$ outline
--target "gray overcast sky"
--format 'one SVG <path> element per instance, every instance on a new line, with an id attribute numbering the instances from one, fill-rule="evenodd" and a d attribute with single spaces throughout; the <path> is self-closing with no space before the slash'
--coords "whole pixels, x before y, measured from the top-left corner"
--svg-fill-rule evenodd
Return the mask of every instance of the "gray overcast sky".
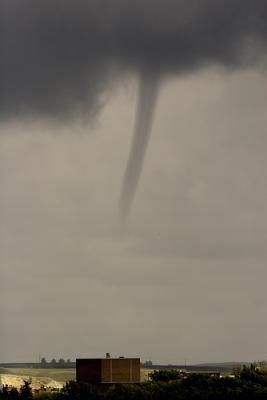
<path id="1" fill-rule="evenodd" d="M 44 119 L 2 121 L 0 138 L 1 166 L 1 219 L 0 242 L 1 279 L 1 361 L 36 361 L 39 354 L 46 357 L 102 356 L 107 350 L 114 355 L 132 355 L 158 362 L 194 362 L 267 359 L 266 337 L 267 327 L 266 310 L 267 300 L 266 281 L 267 241 L 266 136 L 267 116 L 266 73 L 252 69 L 233 73 L 212 69 L 206 69 L 187 76 L 167 80 L 162 84 L 145 164 L 131 214 L 124 232 L 120 228 L 118 213 L 119 193 L 128 153 L 135 110 L 137 80 L 121 80 L 100 115 L 89 125 L 86 120 L 55 124 Z"/>
<path id="2" fill-rule="evenodd" d="M 158 362 L 188 362 L 267 359 L 266 279 L 267 243 L 266 134 L 267 8 L 264 0 L 76 0 L 0 0 L 0 130 L 0 206 L 1 320 L 0 361 L 37 360 L 39 354 L 48 357 L 102 356 L 107 351 L 114 355 L 132 355 Z M 119 202 L 123 216 L 131 211 L 123 230 L 119 218 Z M 131 144 L 134 125 L 135 141 Z M 148 141 L 152 121 L 152 136 Z"/>

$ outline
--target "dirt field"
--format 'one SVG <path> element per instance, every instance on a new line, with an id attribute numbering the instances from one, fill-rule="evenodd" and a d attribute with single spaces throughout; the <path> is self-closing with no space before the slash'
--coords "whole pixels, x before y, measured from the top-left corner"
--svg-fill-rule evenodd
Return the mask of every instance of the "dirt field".
<path id="1" fill-rule="evenodd" d="M 10 368 L 5 370 L 1 369 L 0 380 L 1 384 L 7 384 L 18 388 L 24 383 L 24 379 L 30 382 L 33 389 L 39 388 L 43 385 L 47 387 L 60 388 L 64 385 L 66 381 L 75 380 L 75 369 L 55 369 L 21 368 Z"/>

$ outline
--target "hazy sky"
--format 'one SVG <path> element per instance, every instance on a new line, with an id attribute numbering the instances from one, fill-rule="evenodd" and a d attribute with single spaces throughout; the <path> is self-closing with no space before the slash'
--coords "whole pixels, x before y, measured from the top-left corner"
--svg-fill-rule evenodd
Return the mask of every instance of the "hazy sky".
<path id="1" fill-rule="evenodd" d="M 5 56 L 0 68 L 4 89 L 0 96 L 0 185 L 0 259 L 1 267 L 0 298 L 1 328 L 0 361 L 37 361 L 39 356 L 73 358 L 103 356 L 107 351 L 114 355 L 136 356 L 162 363 L 266 359 L 267 253 L 267 193 L 266 128 L 267 124 L 266 59 L 261 39 L 266 38 L 266 27 L 261 24 L 261 14 L 265 18 L 264 2 L 234 1 L 217 1 L 217 6 L 226 6 L 216 13 L 210 6 L 212 1 L 204 0 L 200 9 L 194 0 L 188 9 L 185 1 L 169 1 L 177 13 L 165 12 L 161 21 L 159 0 L 152 24 L 148 11 L 140 13 L 142 2 L 138 1 L 128 20 L 128 13 L 102 15 L 95 2 L 79 2 L 78 8 L 63 12 L 61 30 L 68 33 L 66 40 L 54 31 L 57 20 L 51 19 L 49 7 L 29 13 L 14 0 L 14 9 L 4 0 L 0 0 L 6 23 L 0 47 Z M 161 80 L 152 132 L 139 185 L 126 226 L 122 229 L 119 217 L 119 197 L 134 126 L 139 72 L 144 70 L 150 75 L 159 56 Z M 89 4 L 106 29 L 105 33 L 85 39 L 86 18 L 78 11 L 82 4 Z M 219 28 L 215 42 L 206 39 L 215 31 L 216 23 L 228 28 L 223 36 Z M 135 24 L 143 26 L 143 43 L 138 35 L 132 39 Z M 117 40 L 125 26 L 129 28 L 124 42 Z M 156 37 L 156 44 L 148 58 L 146 51 Z M 76 53 L 76 32 L 83 45 Z M 50 36 L 44 35 L 47 18 L 50 24 Z M 83 55 L 87 43 L 92 56 Z M 195 43 L 197 35 L 201 36 L 199 51 Z M 46 45 L 53 42 L 53 33 L 57 39 L 55 47 Z M 71 29 L 65 31 L 71 14 Z M 10 21 L 16 22 L 17 32 L 13 30 Z M 65 50 L 57 56 L 58 48 Z"/>

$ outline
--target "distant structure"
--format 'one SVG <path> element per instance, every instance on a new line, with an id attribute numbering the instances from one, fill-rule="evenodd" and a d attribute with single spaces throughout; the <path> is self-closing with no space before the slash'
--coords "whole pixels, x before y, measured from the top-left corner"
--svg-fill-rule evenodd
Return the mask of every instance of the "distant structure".
<path id="1" fill-rule="evenodd" d="M 111 358 L 109 353 L 107 353 L 106 358 L 88 359 L 76 359 L 76 380 L 80 383 L 89 383 L 98 388 L 104 390 L 116 383 L 140 383 L 140 358 L 126 358 L 122 357 L 116 358 Z"/>

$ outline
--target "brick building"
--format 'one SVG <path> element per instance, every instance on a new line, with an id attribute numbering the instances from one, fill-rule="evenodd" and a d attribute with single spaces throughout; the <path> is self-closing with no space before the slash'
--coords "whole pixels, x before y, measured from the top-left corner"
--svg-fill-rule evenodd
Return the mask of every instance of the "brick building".
<path id="1" fill-rule="evenodd" d="M 76 378 L 77 382 L 82 383 L 89 383 L 98 388 L 107 388 L 112 385 L 116 383 L 136 383 L 140 382 L 140 358 L 125 358 L 122 357 L 118 358 L 109 358 L 87 359 L 76 359 Z"/>

